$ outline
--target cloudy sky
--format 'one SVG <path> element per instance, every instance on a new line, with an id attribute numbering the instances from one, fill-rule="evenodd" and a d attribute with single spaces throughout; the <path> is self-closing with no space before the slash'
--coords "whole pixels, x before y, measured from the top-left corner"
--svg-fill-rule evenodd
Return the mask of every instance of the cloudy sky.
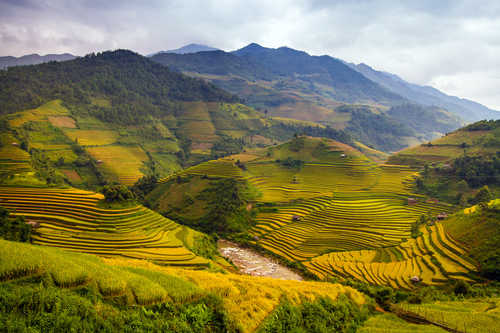
<path id="1" fill-rule="evenodd" d="M 176 48 L 188 43 L 201 43 L 227 50 L 233 50 L 254 42 L 269 47 L 289 46 L 316 55 L 327 54 L 351 62 L 364 62 L 377 69 L 392 72 L 411 82 L 433 86 L 450 94 L 472 99 L 500 111 L 500 0 L 436 0 L 404 1 L 364 0 L 350 1 L 320 0 L 199 0 L 134 0 L 0 0 L 0 56 L 36 53 L 42 54 L 68 52 L 78 55 L 110 49 L 125 48 L 144 54 Z"/>

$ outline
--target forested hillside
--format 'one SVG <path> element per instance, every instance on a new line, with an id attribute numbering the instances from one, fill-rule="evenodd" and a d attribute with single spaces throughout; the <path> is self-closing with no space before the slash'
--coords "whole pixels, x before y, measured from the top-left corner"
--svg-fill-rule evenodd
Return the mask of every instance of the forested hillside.
<path id="1" fill-rule="evenodd" d="M 356 139 L 379 150 L 396 151 L 420 142 L 432 139 L 445 132 L 453 130 L 461 126 L 462 122 L 458 117 L 438 108 L 411 104 L 408 100 L 370 80 L 338 59 L 327 56 L 311 56 L 304 52 L 285 47 L 276 49 L 266 48 L 256 44 L 251 44 L 241 49 L 230 53 L 221 51 L 186 54 L 155 54 L 151 59 L 190 76 L 202 78 L 241 97 L 247 103 L 269 116 L 290 118 L 326 124 L 338 129 L 345 129 Z"/>

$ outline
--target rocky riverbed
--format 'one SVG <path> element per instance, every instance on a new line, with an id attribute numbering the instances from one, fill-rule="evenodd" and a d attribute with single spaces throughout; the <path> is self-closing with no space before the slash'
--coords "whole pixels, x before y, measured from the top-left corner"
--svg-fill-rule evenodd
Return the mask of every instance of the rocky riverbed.
<path id="1" fill-rule="evenodd" d="M 288 268 L 271 259 L 264 256 L 251 249 L 242 247 L 235 243 L 224 240 L 218 240 L 218 249 L 222 256 L 231 260 L 241 273 L 256 276 L 261 276 L 287 280 L 304 280 L 301 276 Z"/>

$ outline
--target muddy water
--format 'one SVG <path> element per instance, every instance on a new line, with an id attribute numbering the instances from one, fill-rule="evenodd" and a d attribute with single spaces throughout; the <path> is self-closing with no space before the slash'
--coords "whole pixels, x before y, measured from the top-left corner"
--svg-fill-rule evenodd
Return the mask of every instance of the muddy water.
<path id="1" fill-rule="evenodd" d="M 271 259 L 262 256 L 252 249 L 244 248 L 235 243 L 224 240 L 218 240 L 218 249 L 222 256 L 231 260 L 241 273 L 256 276 L 262 276 L 287 280 L 304 280 L 301 276 L 286 267 Z"/>

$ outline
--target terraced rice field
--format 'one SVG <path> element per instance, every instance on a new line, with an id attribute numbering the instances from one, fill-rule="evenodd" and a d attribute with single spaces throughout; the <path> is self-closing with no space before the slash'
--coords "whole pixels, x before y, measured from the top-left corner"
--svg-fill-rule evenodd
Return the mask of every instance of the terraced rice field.
<path id="1" fill-rule="evenodd" d="M 304 264 L 309 270 L 321 279 L 332 277 L 342 279 L 351 278 L 377 285 L 389 285 L 395 288 L 401 288 L 410 289 L 414 286 L 410 279 L 415 276 L 419 278 L 420 282 L 429 285 L 441 284 L 448 279 L 462 279 L 470 281 L 466 274 L 476 269 L 474 265 L 464 258 L 465 252 L 462 247 L 447 234 L 441 224 L 437 222 L 434 226 L 421 227 L 422 235 L 416 238 L 412 238 L 396 246 L 369 250 L 338 252 L 329 253 L 312 259 Z"/>
<path id="2" fill-rule="evenodd" d="M 86 148 L 93 158 L 102 162 L 102 167 L 107 174 L 121 183 L 127 185 L 132 185 L 140 178 L 144 175 L 140 170 L 143 166 L 143 162 L 147 161 L 148 157 L 140 147 L 133 146 L 110 145 L 112 146 L 92 147 L 88 147 Z"/>
<path id="3" fill-rule="evenodd" d="M 72 129 L 68 129 L 63 132 L 73 141 L 77 141 L 79 145 L 84 146 L 100 146 L 107 145 L 115 143 L 119 136 L 119 135 L 116 131 L 108 130 L 88 130 Z"/>
<path id="4" fill-rule="evenodd" d="M 13 215 L 25 216 L 27 220 L 34 220 L 40 223 L 33 236 L 33 243 L 37 244 L 57 247 L 79 252 L 95 254 L 107 257 L 117 256 L 136 259 L 147 259 L 162 264 L 188 266 L 207 265 L 207 260 L 196 256 L 184 246 L 183 242 L 176 235 L 180 233 L 184 233 L 183 228 L 172 221 L 142 206 L 120 209 L 103 209 L 98 207 L 98 201 L 104 198 L 100 194 L 76 189 L 28 188 L 0 187 L 0 204 L 11 211 Z"/>
<path id="5" fill-rule="evenodd" d="M 291 143 L 271 148 L 264 153 L 252 152 L 250 158 L 244 160 L 244 154 L 208 162 L 183 171 L 179 174 L 206 175 L 210 177 L 230 177 L 246 180 L 262 194 L 255 204 L 268 207 L 259 212 L 256 218 L 256 224 L 250 231 L 256 245 L 293 262 L 301 262 L 313 273 L 322 278 L 333 276 L 340 278 L 353 278 L 375 284 L 381 284 L 404 288 L 411 288 L 407 277 L 418 274 L 424 283 L 435 284 L 450 278 L 467 279 L 466 275 L 476 268 L 462 258 L 461 245 L 455 243 L 446 235 L 435 232 L 424 233 L 418 245 L 411 237 L 412 226 L 421 215 L 450 213 L 454 208 L 447 204 L 427 201 L 425 197 L 412 193 L 417 171 L 411 167 L 398 165 L 377 165 L 350 147 L 344 150 L 344 145 L 316 139 L 305 139 L 303 145 L 305 152 L 290 150 Z M 304 166 L 297 168 L 285 167 L 276 160 L 289 158 L 304 160 Z M 342 252 L 359 259 L 330 258 L 332 252 Z M 349 275 L 340 268 L 332 268 L 332 261 L 344 263 L 349 271 Z M 235 158 L 244 162 L 245 168 L 241 169 L 235 164 Z M 408 204 L 409 198 L 416 199 L 415 203 Z M 367 274 L 363 265 L 369 266 Z"/>
<path id="6" fill-rule="evenodd" d="M 424 304 L 403 304 L 399 306 L 405 310 L 410 311 L 418 314 L 431 321 L 443 324 L 458 331 L 476 333 L 490 333 L 499 332 L 498 323 L 500 319 L 500 298 L 481 298 L 479 299 L 470 299 L 455 301 L 447 301 Z"/>
<path id="7" fill-rule="evenodd" d="M 31 171 L 30 157 L 29 153 L 19 148 L 19 142 L 11 135 L 7 133 L 3 133 L 0 137 L 0 176 L 2 176 L 14 174 Z"/>
<path id="8" fill-rule="evenodd" d="M 394 195 L 374 194 L 365 195 L 359 194 L 337 194 L 337 197 L 320 197 L 302 201 L 288 206 L 279 207 L 277 213 L 260 213 L 257 218 L 257 224 L 252 230 L 252 235 L 257 236 L 259 245 L 288 259 L 296 261 L 305 261 L 327 251 L 345 251 L 394 246 L 411 236 L 411 221 L 415 221 L 421 214 L 425 214 L 429 211 L 437 213 L 449 207 L 433 207 L 423 203 L 415 206 L 409 207 L 404 205 L 405 198 Z"/>
<path id="9" fill-rule="evenodd" d="M 213 177 L 220 178 L 243 178 L 243 171 L 235 165 L 236 164 L 232 161 L 224 159 L 220 159 L 202 163 L 197 165 L 183 170 L 173 175 L 164 178 L 159 180 L 159 183 L 164 183 L 170 180 L 174 177 L 186 175 L 192 175 Z"/>

